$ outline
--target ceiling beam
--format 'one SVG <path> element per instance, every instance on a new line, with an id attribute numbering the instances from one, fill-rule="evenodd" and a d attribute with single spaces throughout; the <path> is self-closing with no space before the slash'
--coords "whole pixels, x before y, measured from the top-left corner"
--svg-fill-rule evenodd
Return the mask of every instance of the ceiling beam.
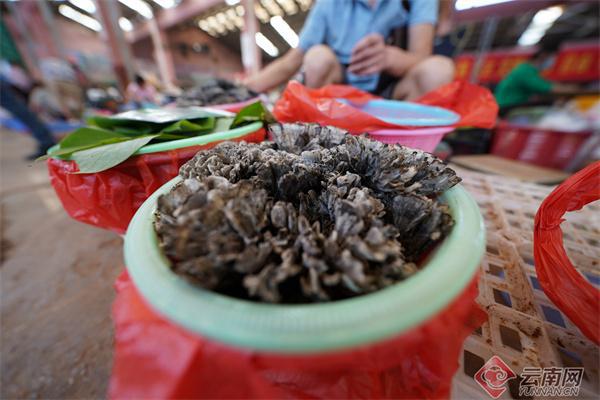
<path id="1" fill-rule="evenodd" d="M 244 15 L 244 27 L 240 34 L 240 45 L 243 65 L 245 71 L 248 75 L 257 73 L 261 68 L 261 52 L 256 43 L 255 37 L 256 33 L 260 31 L 259 22 L 255 14 L 254 1 L 256 0 L 243 0 L 241 4 L 242 4 L 245 10 Z"/>
<path id="2" fill-rule="evenodd" d="M 118 24 L 118 20 L 121 15 L 121 11 L 116 0 L 102 0 L 96 2 L 97 6 L 96 16 L 100 20 L 104 29 L 101 36 L 106 43 L 111 55 L 112 65 L 120 87 L 124 93 L 129 82 L 133 81 L 135 72 L 133 62 L 130 46 L 123 40 L 124 36 L 122 31 Z"/>
<path id="3" fill-rule="evenodd" d="M 186 0 L 177 6 L 169 9 L 162 9 L 155 13 L 155 18 L 157 21 L 158 27 L 162 30 L 166 30 L 178 24 L 193 18 L 199 15 L 205 11 L 213 7 L 224 3 L 224 0 Z M 132 43 L 133 43 L 150 36 L 150 31 L 147 24 L 136 24 L 134 30 L 127 35 L 127 40 Z"/>
<path id="4" fill-rule="evenodd" d="M 529 0 L 525 1 L 513 0 L 487 6 L 481 6 L 455 12 L 454 16 L 458 22 L 467 22 L 482 21 L 492 17 L 500 18 L 514 16 L 530 11 L 542 9 L 557 4 L 565 3 L 565 1 L 555 0 Z"/>

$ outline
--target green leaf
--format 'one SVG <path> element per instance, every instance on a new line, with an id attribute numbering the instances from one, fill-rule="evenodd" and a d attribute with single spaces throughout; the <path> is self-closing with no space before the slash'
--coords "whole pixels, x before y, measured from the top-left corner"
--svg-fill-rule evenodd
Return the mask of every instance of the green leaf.
<path id="1" fill-rule="evenodd" d="M 218 132 L 222 132 L 226 131 L 230 129 L 234 119 L 234 117 L 222 117 L 217 119 L 214 127 L 211 133 Z"/>
<path id="2" fill-rule="evenodd" d="M 223 116 L 219 111 L 212 112 L 197 107 L 185 108 L 140 110 L 123 113 L 112 117 L 96 116 L 90 118 L 87 122 L 94 125 L 77 129 L 61 141 L 58 146 L 41 159 L 52 157 L 70 158 L 79 163 L 81 172 L 95 172 L 109 168 L 123 161 L 139 148 L 153 139 L 160 141 L 178 140 L 210 133 L 224 131 L 233 128 L 234 117 Z M 238 126 L 266 117 L 266 112 L 260 103 L 255 103 L 254 108 L 244 109 L 243 119 L 239 120 Z M 135 148 L 130 154 L 126 154 L 129 147 L 133 147 L 137 143 L 143 143 Z M 113 154 L 103 154 L 110 149 L 116 149 Z M 98 156 L 103 159 L 97 161 Z M 92 151 L 97 148 L 101 150 Z"/>
<path id="3" fill-rule="evenodd" d="M 129 137 L 136 136 L 142 136 L 155 133 L 160 130 L 161 126 L 160 125 L 156 126 L 152 124 L 140 124 L 136 126 L 122 126 L 118 125 L 111 127 L 112 131 Z"/>
<path id="4" fill-rule="evenodd" d="M 207 117 L 209 118 L 197 119 L 192 121 L 186 120 L 181 120 L 173 123 L 165 128 L 161 129 L 161 133 L 191 133 L 209 131 L 214 128 L 215 124 L 215 117 Z"/>
<path id="5" fill-rule="evenodd" d="M 79 168 L 79 173 L 93 173 L 103 171 L 113 167 L 128 159 L 132 155 L 140 148 L 145 145 L 158 135 L 150 135 L 116 143 L 105 145 L 84 150 L 73 153 L 72 158 L 77 164 Z"/>
<path id="6" fill-rule="evenodd" d="M 116 139 L 100 141 L 94 144 L 70 147 L 63 149 L 59 147 L 48 152 L 47 156 L 40 157 L 40 161 L 50 157 L 67 158 L 75 152 L 85 150 L 91 148 L 100 146 L 108 144 L 116 143 L 128 140 L 131 140 L 128 138 L 124 138 L 122 139 Z"/>
<path id="7" fill-rule="evenodd" d="M 112 131 L 123 135 L 132 136 L 146 135 L 158 131 L 167 124 L 157 124 L 145 122 L 134 121 L 114 120 L 109 117 L 98 116 L 88 118 L 87 122 L 91 126 Z"/>
<path id="8" fill-rule="evenodd" d="M 150 125 L 159 126 L 163 126 L 181 120 L 194 120 L 211 117 L 218 117 L 224 115 L 217 112 L 213 112 L 199 107 L 183 107 L 179 108 L 172 108 L 132 110 L 109 117 L 101 116 L 95 116 L 88 119 L 88 123 L 107 129 L 112 129 L 116 127 L 124 128 L 128 127 L 132 128 L 147 127 Z"/>
<path id="9" fill-rule="evenodd" d="M 59 144 L 60 149 L 65 149 L 79 147 L 83 146 L 94 145 L 102 141 L 116 139 L 128 139 L 123 135 L 118 133 L 103 129 L 92 127 L 82 127 L 77 129 L 60 141 Z"/>
<path id="10" fill-rule="evenodd" d="M 36 161 L 44 160 L 50 157 L 68 158 L 68 156 L 75 152 L 102 145 L 120 142 L 121 141 L 129 140 L 128 137 L 109 131 L 97 128 L 82 127 L 76 130 L 63 139 L 57 146 L 48 151 L 48 154 L 37 159 Z"/>
<path id="11" fill-rule="evenodd" d="M 220 132 L 228 130 L 234 117 L 222 117 L 216 118 L 210 117 L 204 119 L 191 121 L 185 120 L 179 121 L 162 130 L 156 140 L 174 140 L 183 139 L 196 136 L 200 136 L 216 132 Z"/>
<path id="12" fill-rule="evenodd" d="M 258 121 L 262 121 L 265 123 L 272 123 L 277 121 L 272 114 L 265 107 L 262 102 L 258 101 L 245 107 L 237 113 L 231 125 L 231 128 L 235 128 L 253 122 Z"/>

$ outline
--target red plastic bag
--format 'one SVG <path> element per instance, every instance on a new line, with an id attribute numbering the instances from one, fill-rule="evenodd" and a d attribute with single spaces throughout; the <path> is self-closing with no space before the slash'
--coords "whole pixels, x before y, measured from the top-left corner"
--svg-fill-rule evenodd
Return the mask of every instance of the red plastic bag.
<path id="1" fill-rule="evenodd" d="M 108 170 L 91 174 L 75 174 L 78 170 L 75 162 L 49 158 L 47 164 L 51 183 L 64 208 L 71 217 L 79 221 L 110 230 L 121 234 L 125 232 L 130 220 L 143 201 L 162 185 L 177 175 L 181 166 L 195 155 L 200 150 L 210 148 L 221 142 L 214 142 L 206 145 L 182 148 L 177 150 L 135 156 Z M 264 141 L 266 131 L 262 129 L 234 140 L 238 141 L 257 142 Z"/>
<path id="2" fill-rule="evenodd" d="M 477 295 L 477 277 L 449 306 L 427 322 L 400 335 L 375 344 L 340 351 L 302 355 L 268 353 L 231 347 L 193 334 L 165 320 L 146 305 L 124 272 L 116 284 L 118 293 L 113 306 L 113 318 L 115 326 L 115 347 L 113 371 L 108 396 L 113 399 L 142 398 L 378 398 L 448 398 L 452 378 L 458 367 L 458 359 L 465 338 L 485 320 L 485 314 L 473 301 Z"/>
<path id="3" fill-rule="evenodd" d="M 539 281 L 545 293 L 593 343 L 600 344 L 600 291 L 593 286 L 580 274 L 576 271 L 565 251 L 563 244 L 563 236 L 560 225 L 566 212 L 579 210 L 585 205 L 600 198 L 600 160 L 573 175 L 556 188 L 542 203 L 535 217 L 534 240 L 534 255 L 536 271 Z"/>
<path id="4" fill-rule="evenodd" d="M 462 117 L 456 126 L 461 127 L 474 127 L 488 129 L 492 129 L 495 125 L 499 108 L 493 95 L 490 90 L 484 87 L 472 84 L 465 80 L 457 80 L 424 95 L 417 102 L 421 104 L 441 107 L 454 111 Z"/>
<path id="5" fill-rule="evenodd" d="M 280 122 L 294 122 L 298 121 L 311 122 L 337 126 L 347 130 L 352 133 L 358 133 L 384 129 L 399 129 L 398 125 L 388 123 L 366 113 L 358 111 L 353 107 L 336 101 L 337 98 L 344 98 L 358 104 L 379 98 L 371 94 L 346 85 L 329 85 L 319 89 L 310 89 L 295 81 L 291 81 L 288 85 L 275 105 L 273 113 Z M 461 118 L 455 126 L 471 126 L 485 128 L 492 128 L 496 121 L 498 106 L 491 92 L 486 88 L 471 84 L 465 81 L 455 81 L 427 94 L 416 102 L 423 104 L 443 107 L 459 114 Z"/>

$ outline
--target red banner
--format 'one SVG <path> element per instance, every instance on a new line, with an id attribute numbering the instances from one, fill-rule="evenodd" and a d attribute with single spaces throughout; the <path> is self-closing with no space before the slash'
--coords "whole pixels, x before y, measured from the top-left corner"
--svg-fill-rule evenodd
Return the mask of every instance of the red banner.
<path id="1" fill-rule="evenodd" d="M 583 81 L 596 80 L 600 79 L 600 45 L 595 42 L 590 44 L 584 44 L 564 46 L 559 53 L 553 67 L 547 76 L 551 79 L 565 81 Z"/>
<path id="2" fill-rule="evenodd" d="M 483 60 L 479 71 L 477 83 L 497 83 L 505 76 L 516 66 L 520 63 L 528 59 L 533 53 L 531 50 L 526 52 L 520 51 L 509 50 L 507 51 L 496 51 L 488 53 Z M 460 56 L 455 60 L 456 66 L 456 77 L 462 79 L 469 79 L 475 63 L 475 56 L 471 54 L 465 54 Z"/>
<path id="3" fill-rule="evenodd" d="M 550 79 L 560 81 L 587 81 L 600 79 L 600 45 L 596 43 L 587 43 L 571 44 L 567 43 L 561 48 L 551 69 L 544 74 Z M 477 78 L 477 83 L 497 83 L 502 79 L 515 67 L 520 63 L 525 61 L 535 52 L 533 48 L 523 50 L 519 49 L 511 49 L 491 52 L 484 56 Z M 455 59 L 456 69 L 456 79 L 469 79 L 476 61 L 475 54 L 462 54 Z"/>
<path id="4" fill-rule="evenodd" d="M 469 80 L 474 65 L 475 59 L 474 55 L 466 54 L 462 55 L 455 59 L 455 79 L 464 79 Z"/>

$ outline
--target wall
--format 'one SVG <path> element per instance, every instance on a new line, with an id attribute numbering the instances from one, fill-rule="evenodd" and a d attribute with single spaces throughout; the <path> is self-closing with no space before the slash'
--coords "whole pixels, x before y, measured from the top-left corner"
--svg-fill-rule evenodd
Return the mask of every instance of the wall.
<path id="1" fill-rule="evenodd" d="M 131 48 L 132 54 L 135 59 L 140 59 L 153 62 L 154 60 L 154 49 L 152 41 L 149 36 L 145 38 L 140 40 L 136 42 L 131 44 Z"/>
<path id="2" fill-rule="evenodd" d="M 93 55 L 102 56 L 109 58 L 110 56 L 107 46 L 100 35 L 100 34 L 84 27 L 78 23 L 72 22 L 58 15 L 55 18 L 58 32 L 63 41 L 63 45 L 69 54 L 76 52 Z"/>
<path id="3" fill-rule="evenodd" d="M 79 66 L 91 81 L 107 83 L 114 81 L 115 77 L 111 59 L 111 54 L 107 45 L 100 33 L 91 30 L 60 16 L 56 16 L 55 19 L 59 36 L 62 38 L 64 47 L 67 55 L 76 59 Z"/>
<path id="4" fill-rule="evenodd" d="M 240 73 L 243 69 L 240 56 L 210 36 L 193 26 L 171 29 L 167 33 L 168 46 L 170 47 L 178 79 L 188 79 L 193 75 L 210 75 L 231 79 L 235 73 Z M 56 19 L 59 33 L 63 39 L 65 48 L 70 55 L 81 54 L 101 64 L 110 63 L 110 53 L 108 47 L 99 34 L 57 15 Z M 157 74 L 154 57 L 154 47 L 150 38 L 145 38 L 130 46 L 138 68 L 149 73 Z M 196 53 L 190 49 L 194 44 L 208 46 L 209 50 L 207 54 Z M 183 43 L 189 51 L 183 53 L 180 49 Z M 102 65 L 102 70 L 106 70 L 106 66 Z"/>
<path id="5" fill-rule="evenodd" d="M 42 17 L 35 1 L 10 3 L 9 12 L 5 12 L 2 16 L 14 39 L 18 48 L 30 71 L 37 79 L 41 79 L 41 74 L 39 69 L 40 61 L 46 58 L 53 58 L 60 57 L 59 48 L 53 41 L 51 33 Z M 77 55 L 84 54 L 107 59 L 107 50 L 102 40 L 97 33 L 81 26 L 59 15 L 54 15 L 56 33 L 61 38 L 62 44 L 68 55 Z M 22 35 L 23 30 L 27 31 L 31 47 L 26 44 L 26 36 Z"/>
<path id="6" fill-rule="evenodd" d="M 243 70 L 240 55 L 235 53 L 212 37 L 206 34 L 196 27 L 191 26 L 189 27 L 179 28 L 168 31 L 167 35 L 174 61 L 177 77 L 181 79 L 194 75 L 199 75 L 203 74 L 231 79 L 235 73 L 239 73 Z M 209 50 L 207 54 L 202 54 L 194 52 L 191 48 L 194 44 L 199 45 L 206 45 Z M 185 44 L 187 48 L 187 52 L 181 52 L 181 44 Z"/>

